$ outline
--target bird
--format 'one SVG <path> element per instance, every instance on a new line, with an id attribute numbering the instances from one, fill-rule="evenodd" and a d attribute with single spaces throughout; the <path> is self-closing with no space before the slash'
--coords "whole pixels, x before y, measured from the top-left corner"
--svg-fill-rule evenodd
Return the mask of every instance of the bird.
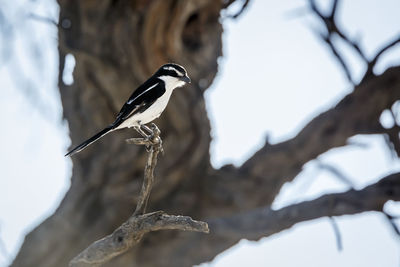
<path id="1" fill-rule="evenodd" d="M 133 127 L 138 130 L 141 127 L 159 117 L 166 107 L 174 89 L 181 87 L 188 83 L 192 83 L 184 67 L 175 63 L 168 63 L 163 65 L 147 80 L 134 91 L 122 107 L 120 111 L 117 115 L 115 121 L 93 136 L 71 150 L 64 156 L 71 156 L 81 151 L 107 134 L 116 130 Z"/>

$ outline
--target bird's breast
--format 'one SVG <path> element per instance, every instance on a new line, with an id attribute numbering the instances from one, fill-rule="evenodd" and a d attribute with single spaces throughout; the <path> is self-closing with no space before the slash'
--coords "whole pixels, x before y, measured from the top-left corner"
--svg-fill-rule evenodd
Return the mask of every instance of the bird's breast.
<path id="1" fill-rule="evenodd" d="M 143 124 L 146 124 L 152 121 L 160 116 L 161 114 L 165 109 L 171 96 L 173 90 L 168 90 L 160 97 L 148 108 L 142 112 L 133 115 L 129 118 L 124 121 L 118 128 L 129 128 Z"/>

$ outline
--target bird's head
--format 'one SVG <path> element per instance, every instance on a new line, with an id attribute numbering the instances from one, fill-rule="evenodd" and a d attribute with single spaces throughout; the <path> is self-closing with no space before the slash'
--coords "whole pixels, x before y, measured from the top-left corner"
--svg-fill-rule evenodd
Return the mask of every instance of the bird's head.
<path id="1" fill-rule="evenodd" d="M 166 87 L 169 87 L 173 89 L 177 87 L 179 87 L 191 82 L 191 81 L 184 67 L 174 63 L 169 63 L 160 67 L 156 73 L 155 74 L 156 77 L 164 81 L 166 85 Z"/>

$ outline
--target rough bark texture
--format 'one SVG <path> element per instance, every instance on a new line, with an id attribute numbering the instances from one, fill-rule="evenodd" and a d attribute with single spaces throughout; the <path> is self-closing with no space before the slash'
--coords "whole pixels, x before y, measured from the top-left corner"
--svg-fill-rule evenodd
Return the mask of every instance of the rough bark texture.
<path id="1" fill-rule="evenodd" d="M 68 121 L 72 143 L 76 144 L 111 122 L 133 89 L 142 82 L 163 63 L 171 61 L 185 65 L 193 81 L 190 87 L 180 89 L 175 92 L 167 109 L 156 123 L 161 128 L 165 154 L 159 160 L 156 171 L 157 178 L 149 202 L 148 211 L 161 209 L 168 213 L 190 215 L 193 219 L 208 221 L 210 225 L 210 235 L 171 231 L 149 233 L 137 246 L 110 262 L 108 266 L 191 266 L 211 259 L 243 238 L 256 239 L 278 232 L 298 222 L 325 216 L 352 214 L 368 210 L 381 210 L 385 200 L 400 198 L 399 174 L 383 179 L 387 184 L 378 183 L 361 191 L 350 191 L 337 196 L 322 198 L 290 210 L 273 212 L 267 208 L 272 202 L 285 182 L 293 180 L 307 162 L 332 148 L 346 145 L 347 138 L 359 134 L 382 133 L 378 120 L 382 111 L 391 107 L 400 97 L 400 67 L 394 67 L 377 77 L 371 74 L 336 106 L 316 117 L 293 139 L 276 145 L 266 144 L 240 167 L 226 166 L 218 170 L 211 168 L 209 156 L 210 126 L 205 107 L 203 93 L 211 83 L 217 71 L 217 60 L 221 53 L 221 35 L 220 12 L 227 4 L 214 0 L 144 0 L 130 1 L 120 0 L 80 1 L 60 0 L 60 30 L 59 34 L 60 70 L 62 74 L 64 58 L 67 53 L 72 53 L 76 59 L 73 86 L 67 86 L 59 81 L 65 117 Z M 12 266 L 64 266 L 91 243 L 111 233 L 132 214 L 139 194 L 146 153 L 142 147 L 125 145 L 124 139 L 136 133 L 128 130 L 109 135 L 73 158 L 73 172 L 71 187 L 57 211 L 29 234 Z M 353 203 L 360 197 L 366 198 L 366 203 Z M 275 219 L 275 224 L 267 223 L 268 215 Z"/>

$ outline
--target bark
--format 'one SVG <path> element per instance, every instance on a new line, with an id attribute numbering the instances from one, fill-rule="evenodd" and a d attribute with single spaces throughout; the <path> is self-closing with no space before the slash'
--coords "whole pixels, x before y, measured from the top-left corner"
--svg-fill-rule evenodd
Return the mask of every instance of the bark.
<path id="1" fill-rule="evenodd" d="M 185 65 L 193 82 L 189 87 L 176 90 L 167 109 L 156 123 L 161 130 L 165 155 L 159 158 L 156 170 L 156 180 L 149 200 L 147 211 L 162 210 L 170 214 L 185 214 L 195 219 L 209 222 L 210 234 L 206 235 L 186 232 L 166 231 L 148 234 L 132 249 L 111 261 L 108 266 L 191 266 L 211 259 L 243 238 L 256 239 L 281 231 L 298 222 L 325 216 L 352 214 L 369 210 L 382 210 L 382 203 L 389 199 L 400 199 L 399 173 L 362 190 L 327 196 L 278 211 L 268 209 L 284 183 L 293 180 L 301 170 L 303 165 L 329 149 L 346 145 L 347 139 L 353 135 L 383 133 L 378 121 L 382 111 L 391 107 L 395 101 L 400 99 L 400 67 L 393 67 L 377 77 L 371 73 L 335 106 L 315 118 L 294 138 L 274 145 L 268 143 L 238 168 L 229 165 L 217 170 L 211 167 L 209 154 L 210 130 L 203 94 L 215 77 L 217 70 L 217 60 L 221 55 L 221 36 L 220 11 L 234 1 L 196 0 L 181 1 L 173 0 L 142 0 L 132 1 L 120 0 L 80 1 L 60 0 L 59 47 L 60 63 L 64 62 L 65 54 L 72 53 L 76 59 L 73 85 L 67 86 L 59 79 L 60 90 L 65 117 L 69 123 L 71 140 L 75 145 L 112 122 L 123 103 L 134 89 L 162 64 L 170 61 Z M 93 242 L 108 235 L 129 218 L 138 200 L 147 153 L 142 147 L 125 145 L 124 139 L 135 135 L 135 131 L 125 130 L 110 135 L 73 157 L 73 172 L 70 188 L 56 212 L 28 234 L 12 266 L 64 266 Z M 360 196 L 366 199 L 365 203 L 356 201 Z"/>

